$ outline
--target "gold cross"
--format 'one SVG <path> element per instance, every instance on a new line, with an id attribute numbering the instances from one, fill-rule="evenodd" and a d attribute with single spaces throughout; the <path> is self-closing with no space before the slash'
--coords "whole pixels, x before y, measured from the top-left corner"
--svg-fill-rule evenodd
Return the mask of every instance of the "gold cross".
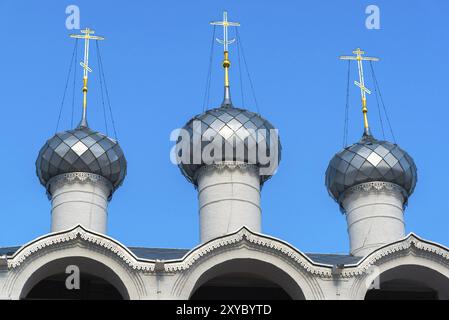
<path id="1" fill-rule="evenodd" d="M 216 40 L 220 43 L 224 45 L 224 51 L 227 52 L 228 50 L 228 45 L 233 43 L 234 41 L 235 43 L 235 39 L 228 40 L 228 27 L 231 26 L 240 26 L 240 23 L 236 22 L 229 22 L 228 19 L 227 13 L 225 10 L 223 13 L 223 21 L 218 21 L 209 23 L 212 25 L 216 25 L 223 26 L 223 40 L 217 38 Z"/>
<path id="2" fill-rule="evenodd" d="M 216 38 L 216 41 L 223 45 L 224 51 L 223 67 L 225 72 L 224 76 L 226 77 L 224 79 L 225 87 L 229 88 L 229 72 L 230 62 L 228 52 L 228 45 L 234 43 L 235 39 L 228 40 L 228 27 L 231 26 L 236 26 L 234 27 L 240 26 L 240 23 L 236 22 L 229 22 L 228 19 L 227 13 L 225 10 L 223 13 L 223 21 L 210 22 L 211 25 L 216 25 L 223 26 L 223 40 Z"/>
<path id="3" fill-rule="evenodd" d="M 359 78 L 359 82 L 355 81 L 354 80 L 354 84 L 360 88 L 362 104 L 362 110 L 364 117 L 364 121 L 365 133 L 369 134 L 369 126 L 367 113 L 368 113 L 366 98 L 366 93 L 371 94 L 371 91 L 367 88 L 365 86 L 364 80 L 363 65 L 362 61 L 379 61 L 379 58 L 362 56 L 366 53 L 359 48 L 358 48 L 352 52 L 356 56 L 340 56 L 340 60 L 353 60 L 357 61 Z"/>
<path id="4" fill-rule="evenodd" d="M 84 61 L 79 63 L 83 68 L 84 73 L 83 74 L 83 115 L 81 124 L 87 126 L 86 116 L 87 100 L 87 93 L 88 89 L 87 85 L 88 81 L 88 73 L 93 71 L 89 66 L 89 40 L 104 40 L 104 37 L 96 36 L 92 35 L 96 32 L 89 28 L 85 28 L 87 29 L 81 30 L 81 34 L 71 34 L 69 37 L 79 39 L 84 39 Z"/>

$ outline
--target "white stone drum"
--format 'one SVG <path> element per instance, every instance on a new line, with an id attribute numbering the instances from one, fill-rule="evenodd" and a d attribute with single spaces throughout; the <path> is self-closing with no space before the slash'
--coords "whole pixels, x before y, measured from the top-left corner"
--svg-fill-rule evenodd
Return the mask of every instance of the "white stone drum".
<path id="1" fill-rule="evenodd" d="M 260 179 L 258 167 L 252 166 L 234 167 L 226 165 L 219 167 L 213 165 L 202 168 L 198 176 L 198 191 L 200 223 L 200 236 L 201 242 L 205 242 L 211 239 L 222 236 L 237 230 L 244 226 L 255 232 L 261 232 L 260 185 Z"/>
<path id="2" fill-rule="evenodd" d="M 405 236 L 405 226 L 403 214 L 404 192 L 400 187 L 390 183 L 380 182 L 374 182 L 356 186 L 349 190 L 345 193 L 342 201 L 342 205 L 345 210 L 350 241 L 350 253 L 356 256 L 364 256 L 382 245 L 393 242 L 402 238 Z"/>
<path id="3" fill-rule="evenodd" d="M 68 229 L 77 225 L 81 225 L 84 227 L 93 231 L 105 234 L 107 229 L 107 215 L 108 199 L 111 193 L 111 185 L 107 180 L 100 176 L 88 173 L 72 173 L 55 176 L 50 182 L 51 201 L 52 207 L 51 213 L 52 217 L 51 227 L 51 231 L 55 232 Z"/>

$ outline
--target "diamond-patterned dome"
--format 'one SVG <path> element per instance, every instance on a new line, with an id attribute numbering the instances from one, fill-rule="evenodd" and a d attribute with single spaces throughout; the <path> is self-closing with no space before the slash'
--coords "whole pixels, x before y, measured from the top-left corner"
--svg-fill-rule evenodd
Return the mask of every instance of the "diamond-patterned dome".
<path id="1" fill-rule="evenodd" d="M 75 129 L 55 134 L 52 138 L 47 141 L 40 151 L 36 163 L 36 169 L 38 177 L 42 185 L 46 187 L 49 180 L 54 177 L 61 174 L 75 172 L 86 172 L 100 175 L 110 181 L 113 186 L 114 190 L 122 183 L 125 177 L 127 168 L 127 163 L 122 150 L 116 141 L 98 132 L 92 130 L 86 126 L 80 126 Z"/>
<path id="2" fill-rule="evenodd" d="M 183 128 L 189 133 L 190 141 L 190 150 L 193 150 L 193 133 L 195 129 L 200 137 L 207 137 L 209 140 L 201 142 L 201 152 L 217 137 L 221 137 L 223 141 L 222 155 L 218 157 L 214 156 L 215 162 L 226 161 L 236 161 L 258 165 L 260 167 L 264 166 L 258 157 L 250 162 L 248 154 L 253 154 L 253 146 L 257 150 L 262 142 L 265 144 L 267 155 L 269 155 L 273 148 L 278 148 L 277 164 L 281 158 L 281 147 L 279 137 L 276 138 L 276 143 L 272 143 L 270 137 L 270 129 L 274 129 L 272 124 L 257 114 L 246 110 L 233 107 L 229 104 L 205 112 L 192 118 Z M 190 163 L 180 163 L 179 166 L 183 175 L 191 182 L 196 185 L 196 176 L 197 170 L 205 164 L 201 160 L 201 164 L 193 164 L 193 152 L 190 152 Z M 233 151 L 234 157 L 230 158 L 225 152 L 225 144 L 233 145 Z M 235 158 L 236 150 L 244 149 L 244 157 L 240 158 Z M 261 185 L 272 176 L 270 175 L 261 175 Z M 265 129 L 266 135 L 261 141 L 261 135 L 256 133 L 260 129 Z M 201 128 L 194 128 L 194 121 L 201 124 Z"/>
<path id="3" fill-rule="evenodd" d="M 340 201 L 340 196 L 348 189 L 359 184 L 376 181 L 389 182 L 401 186 L 406 191 L 409 197 L 413 193 L 417 180 L 417 168 L 412 158 L 403 150 L 398 145 L 385 141 L 376 140 L 373 136 L 365 134 L 360 141 L 344 149 L 335 155 L 330 162 L 326 172 L 326 186 L 331 196 L 338 202 Z"/>

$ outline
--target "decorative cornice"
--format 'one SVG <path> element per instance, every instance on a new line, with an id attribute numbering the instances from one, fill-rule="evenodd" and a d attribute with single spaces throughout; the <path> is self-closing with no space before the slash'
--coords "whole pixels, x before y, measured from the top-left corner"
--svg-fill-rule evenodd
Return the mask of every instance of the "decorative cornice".
<path id="1" fill-rule="evenodd" d="M 377 265 L 386 259 L 400 255 L 401 256 L 419 252 L 430 259 L 435 260 L 435 257 L 441 263 L 449 267 L 449 249 L 438 244 L 426 241 L 419 238 L 415 234 L 411 233 L 406 237 L 394 243 L 385 245 L 371 253 L 354 266 L 346 266 L 342 271 L 341 276 L 345 278 L 360 276 L 368 272 L 375 265 Z"/>
<path id="2" fill-rule="evenodd" d="M 225 169 L 236 170 L 246 171 L 253 170 L 258 173 L 259 172 L 259 168 L 256 164 L 251 164 L 239 161 L 222 161 L 224 162 L 219 162 L 201 166 L 195 173 L 194 180 L 196 181 L 198 178 L 200 174 L 211 171 L 224 171 Z"/>
<path id="3" fill-rule="evenodd" d="M 300 269 L 312 275 L 323 278 L 336 277 L 332 272 L 332 265 L 316 263 L 292 246 L 278 239 L 255 233 L 243 227 L 234 233 L 212 240 L 193 249 L 182 258 L 177 260 L 165 260 L 163 264 L 164 269 L 157 272 L 177 273 L 185 271 L 209 256 L 242 244 L 254 249 L 271 254 L 275 254 L 295 265 Z M 8 269 L 14 269 L 19 267 L 29 258 L 38 252 L 47 248 L 52 249 L 59 246 L 62 250 L 71 242 L 84 242 L 110 252 L 121 260 L 133 270 L 145 272 L 155 272 L 155 265 L 156 261 L 139 258 L 119 242 L 109 237 L 84 229 L 81 225 L 69 230 L 50 234 L 37 239 L 25 245 L 12 256 L 8 258 Z M 338 277 L 344 278 L 357 277 L 369 273 L 371 267 L 380 263 L 386 259 L 393 259 L 410 254 L 420 255 L 449 267 L 449 248 L 421 239 L 412 233 L 406 237 L 393 243 L 384 246 L 374 251 L 357 263 L 352 265 L 345 265 Z"/>
<path id="4" fill-rule="evenodd" d="M 52 234 L 39 238 L 32 242 L 27 244 L 20 249 L 10 258 L 8 258 L 8 269 L 15 269 L 21 265 L 32 255 L 48 247 L 57 246 L 71 242 L 80 241 L 89 243 L 89 244 L 97 246 L 110 252 L 115 255 L 134 270 L 138 270 L 146 272 L 154 272 L 154 263 L 147 261 L 139 261 L 136 256 L 120 243 L 112 239 L 85 229 L 81 225 L 67 231 L 65 231 Z"/>
<path id="5" fill-rule="evenodd" d="M 164 272 L 171 273 L 187 270 L 203 258 L 220 250 L 225 249 L 231 246 L 235 246 L 243 242 L 259 250 L 278 253 L 285 258 L 296 264 L 305 271 L 321 277 L 331 277 L 331 268 L 318 266 L 314 265 L 310 259 L 289 245 L 280 240 L 253 233 L 244 226 L 239 231 L 208 242 L 192 250 L 184 257 L 178 260 L 171 260 L 164 261 Z M 155 261 L 140 259 L 138 258 L 120 243 L 104 235 L 95 233 L 80 226 L 78 226 L 70 230 L 60 232 L 42 237 L 30 243 L 25 245 L 20 249 L 10 258 L 8 258 L 8 269 L 15 269 L 25 262 L 30 256 L 48 247 L 57 246 L 71 242 L 82 241 L 98 246 L 118 256 L 127 265 L 133 269 L 148 272 L 155 272 Z"/>
<path id="6" fill-rule="evenodd" d="M 374 182 L 369 182 L 358 184 L 344 191 L 340 196 L 338 201 L 341 205 L 345 197 L 353 193 L 369 192 L 373 191 L 377 191 L 398 192 L 403 196 L 405 204 L 406 203 L 409 195 L 406 190 L 402 187 L 394 183 L 381 181 L 372 181 Z"/>
<path id="7" fill-rule="evenodd" d="M 113 186 L 111 182 L 102 176 L 97 174 L 86 172 L 72 172 L 70 173 L 66 173 L 58 175 L 52 178 L 48 181 L 46 186 L 47 190 L 47 194 L 51 199 L 51 189 L 56 188 L 64 184 L 77 183 L 99 183 L 103 185 L 110 191 L 110 195 L 112 195 Z"/>
<path id="8" fill-rule="evenodd" d="M 331 267 L 325 267 L 314 265 L 312 261 L 306 256 L 289 245 L 277 239 L 271 238 L 251 232 L 245 226 L 238 231 L 232 234 L 216 239 L 210 241 L 193 250 L 188 254 L 180 262 L 167 262 L 165 265 L 166 272 L 177 272 L 187 270 L 207 256 L 216 251 L 230 247 L 244 242 L 249 245 L 260 250 L 275 252 L 286 258 L 295 264 L 300 268 L 309 273 L 322 277 L 332 277 Z"/>

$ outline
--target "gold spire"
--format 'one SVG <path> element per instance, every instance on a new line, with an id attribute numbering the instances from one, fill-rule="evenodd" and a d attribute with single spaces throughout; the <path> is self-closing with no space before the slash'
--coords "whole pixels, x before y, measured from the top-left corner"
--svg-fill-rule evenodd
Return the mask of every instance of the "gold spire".
<path id="1" fill-rule="evenodd" d="M 89 40 L 104 40 L 104 38 L 99 36 L 92 36 L 96 32 L 88 28 L 85 29 L 80 31 L 83 34 L 71 34 L 70 37 L 72 38 L 83 39 L 85 40 L 84 45 L 84 61 L 79 63 L 83 68 L 83 86 L 82 90 L 83 94 L 83 110 L 82 119 L 80 125 L 87 127 L 87 120 L 86 116 L 87 106 L 87 102 L 88 80 L 88 73 L 93 71 L 89 66 Z"/>
<path id="2" fill-rule="evenodd" d="M 362 61 L 379 61 L 379 58 L 371 57 L 362 57 L 366 53 L 359 48 L 355 49 L 357 50 L 351 52 L 357 56 L 340 56 L 340 60 L 356 60 L 358 65 L 359 82 L 355 81 L 354 80 L 354 84 L 360 88 L 362 105 L 362 109 L 364 120 L 364 128 L 366 134 L 370 135 L 369 125 L 367 113 L 368 113 L 366 97 L 366 93 L 371 94 L 371 91 L 367 88 L 365 86 L 364 80 L 363 65 Z"/>
<path id="3" fill-rule="evenodd" d="M 230 98 L 229 81 L 229 69 L 231 64 L 229 58 L 228 45 L 234 43 L 235 39 L 228 40 L 228 26 L 234 26 L 236 27 L 241 25 L 236 22 L 229 22 L 227 17 L 227 13 L 225 10 L 223 13 L 223 21 L 218 21 L 209 23 L 212 25 L 216 25 L 223 26 L 223 40 L 217 38 L 216 41 L 223 45 L 224 53 L 224 58 L 222 63 L 224 70 L 224 79 L 225 93 L 224 100 L 222 105 L 232 105 Z"/>

